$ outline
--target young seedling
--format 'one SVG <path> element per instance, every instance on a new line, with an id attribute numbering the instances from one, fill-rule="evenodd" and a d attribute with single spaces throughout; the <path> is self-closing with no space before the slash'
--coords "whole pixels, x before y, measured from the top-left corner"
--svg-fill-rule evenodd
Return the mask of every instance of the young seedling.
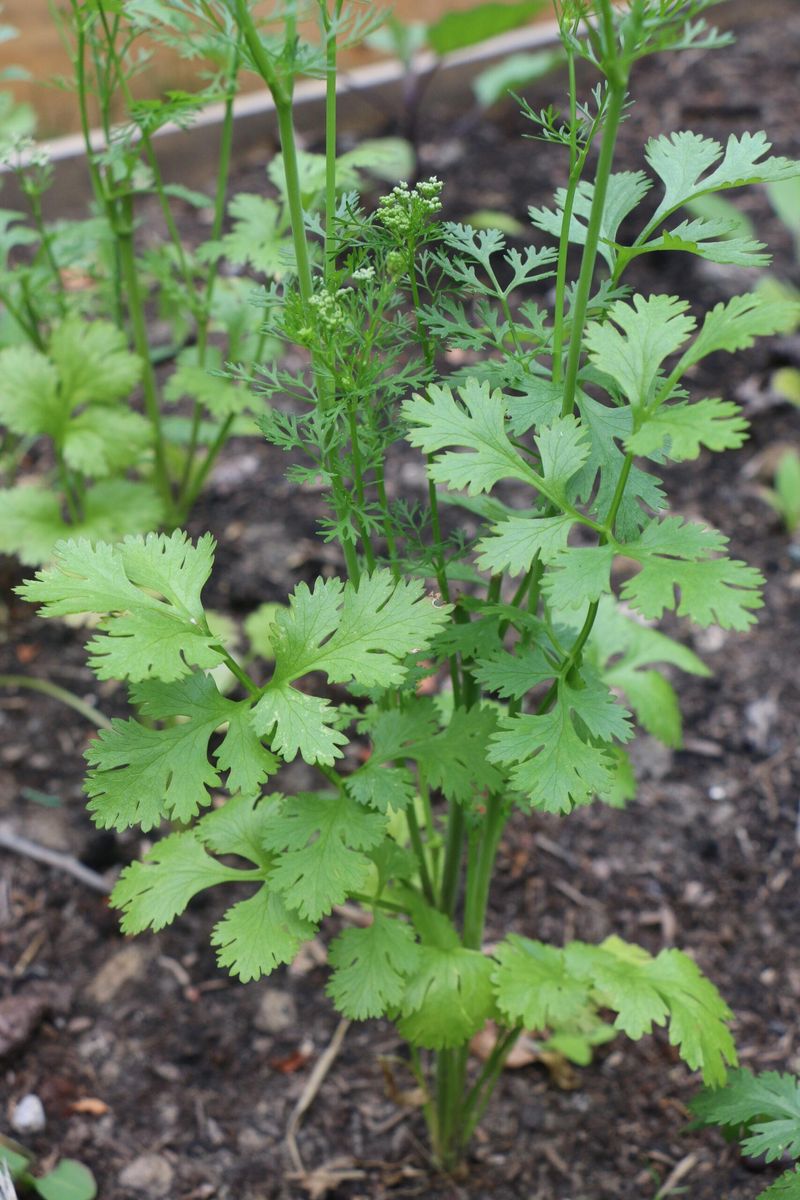
<path id="1" fill-rule="evenodd" d="M 245 887 L 213 929 L 220 965 L 247 982 L 290 962 L 338 904 L 363 905 L 372 923 L 340 933 L 330 944 L 328 995 L 349 1019 L 388 1016 L 406 1042 L 437 1162 L 450 1170 L 463 1155 L 521 1030 L 550 1036 L 584 1062 L 612 1026 L 635 1040 L 661 1025 L 684 1062 L 717 1087 L 736 1060 L 727 1006 L 690 956 L 675 948 L 654 955 L 613 935 L 600 944 L 547 945 L 519 929 L 483 937 L 496 859 L 506 825 L 533 810 L 564 815 L 595 800 L 622 806 L 636 786 L 625 748 L 637 725 L 672 746 L 681 743 L 681 717 L 664 665 L 704 675 L 699 658 L 652 626 L 668 610 L 703 625 L 746 632 L 762 603 L 760 573 L 726 554 L 726 535 L 670 511 L 655 467 L 742 445 L 748 426 L 735 402 L 688 393 L 693 368 L 710 355 L 739 350 L 797 320 L 796 304 L 745 293 L 696 318 L 681 297 L 635 294 L 626 282 L 628 265 L 642 255 L 676 249 L 718 261 L 730 252 L 713 221 L 679 217 L 686 202 L 744 184 L 792 177 L 800 165 L 772 156 L 764 133 L 729 138 L 727 145 L 687 131 L 652 138 L 644 150 L 645 170 L 615 172 L 615 146 L 635 63 L 658 51 L 724 45 L 702 16 L 710 0 L 598 0 L 557 6 L 570 79 L 567 112 L 528 110 L 535 138 L 566 150 L 570 173 L 552 208 L 530 210 L 542 238 L 524 249 L 508 248 L 501 232 L 439 222 L 441 184 L 435 179 L 397 187 L 367 214 L 354 194 L 337 195 L 335 80 L 338 42 L 347 28 L 345 5 L 317 0 L 323 48 L 315 52 L 299 39 L 294 4 L 285 9 L 282 37 L 264 34 L 246 0 L 207 9 L 230 17 L 241 55 L 273 91 L 282 141 L 283 190 L 291 217 L 293 268 L 263 298 L 268 334 L 307 350 L 307 373 L 274 364 L 236 374 L 273 401 L 261 427 L 273 443 L 305 454 L 290 478 L 324 480 L 330 498 L 324 532 L 341 545 L 347 576 L 297 585 L 271 627 L 267 660 L 238 661 L 209 625 L 201 593 L 213 567 L 214 540 L 152 534 L 110 545 L 70 540 L 21 592 L 49 618 L 91 613 L 100 621 L 87 649 L 98 678 L 125 680 L 142 719 L 118 720 L 88 748 L 88 808 L 101 828 L 174 829 L 123 873 L 112 895 L 126 933 L 165 927 L 203 889 L 233 882 Z M 311 214 L 293 127 L 293 81 L 320 54 L 329 80 L 321 212 Z M 402 438 L 426 457 L 427 503 L 389 499 L 385 470 Z M 266 783 L 299 757 L 316 771 L 319 783 L 294 796 Z M 499 1032 L 481 1070 L 470 1069 L 469 1042 L 490 1020 Z M 593 65 L 600 82 L 585 103 L 576 93 L 577 60 Z M 761 245 L 745 239 L 735 248 L 739 262 L 763 263 Z M 239 689 L 223 696 L 210 673 L 224 663 Z M 447 371 L 446 348 L 466 350 L 469 365 Z"/>

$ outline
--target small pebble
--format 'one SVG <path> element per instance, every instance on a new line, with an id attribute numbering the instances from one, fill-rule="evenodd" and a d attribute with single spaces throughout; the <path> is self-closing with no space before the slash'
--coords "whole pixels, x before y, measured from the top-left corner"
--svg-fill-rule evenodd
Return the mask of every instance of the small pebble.
<path id="1" fill-rule="evenodd" d="M 297 1025 L 297 1015 L 295 1003 L 293 997 L 287 992 L 277 988 L 268 987 L 264 991 L 259 1007 L 254 1019 L 254 1026 L 261 1033 L 279 1034 Z"/>
<path id="2" fill-rule="evenodd" d="M 122 1187 L 143 1195 L 153 1200 L 158 1200 L 171 1196 L 174 1172 L 170 1164 L 163 1156 L 157 1154 L 141 1155 L 130 1162 L 120 1173 L 119 1182 Z"/>
<path id="3" fill-rule="evenodd" d="M 11 1125 L 14 1131 L 22 1135 L 41 1133 L 46 1127 L 46 1117 L 44 1107 L 39 1097 L 34 1094 L 28 1094 L 21 1098 L 13 1107 L 11 1115 Z"/>

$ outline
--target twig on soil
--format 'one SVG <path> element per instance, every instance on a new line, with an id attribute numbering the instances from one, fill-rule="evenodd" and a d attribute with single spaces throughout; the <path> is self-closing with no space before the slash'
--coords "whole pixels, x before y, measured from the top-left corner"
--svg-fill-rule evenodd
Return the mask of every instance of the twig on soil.
<path id="1" fill-rule="evenodd" d="M 659 1189 L 655 1200 L 665 1200 L 681 1180 L 685 1178 L 697 1163 L 699 1156 L 695 1153 L 690 1153 L 678 1162 Z"/>
<path id="2" fill-rule="evenodd" d="M 110 894 L 111 888 L 104 878 L 69 855 L 40 845 L 14 833 L 8 825 L 0 823 L 0 848 L 40 862 L 70 875 L 91 889 L 105 895 Z"/>
<path id="3" fill-rule="evenodd" d="M 299 1175 L 303 1176 L 307 1174 L 297 1144 L 296 1136 L 303 1116 L 312 1104 L 340 1049 L 351 1022 L 343 1018 L 339 1023 L 328 1046 L 315 1065 L 311 1073 L 304 1089 L 293 1110 L 288 1123 L 285 1140 L 292 1162 Z"/>

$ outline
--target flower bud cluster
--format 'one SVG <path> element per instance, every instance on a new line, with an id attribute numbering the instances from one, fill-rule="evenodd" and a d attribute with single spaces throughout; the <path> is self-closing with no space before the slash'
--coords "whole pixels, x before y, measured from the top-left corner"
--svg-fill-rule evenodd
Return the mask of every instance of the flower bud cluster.
<path id="1" fill-rule="evenodd" d="M 325 290 L 321 291 L 312 296 L 309 303 L 316 320 L 318 328 L 328 333 L 334 333 L 343 327 L 346 321 L 346 314 L 340 298 L 346 293 L 353 290 L 348 287 L 341 287 L 336 292 Z"/>
<path id="2" fill-rule="evenodd" d="M 440 197 L 443 185 L 435 176 L 420 182 L 411 190 L 405 180 L 395 186 L 389 194 L 380 198 L 376 217 L 394 237 L 399 242 L 405 242 L 420 235 L 427 221 L 442 209 Z"/>

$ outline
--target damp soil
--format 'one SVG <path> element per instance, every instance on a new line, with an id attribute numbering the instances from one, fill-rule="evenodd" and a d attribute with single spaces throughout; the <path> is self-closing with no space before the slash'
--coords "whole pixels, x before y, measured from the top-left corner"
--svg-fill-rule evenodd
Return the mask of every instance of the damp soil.
<path id="1" fill-rule="evenodd" d="M 750 1167 L 713 1132 L 688 1133 L 685 1107 L 697 1085 L 660 1032 L 634 1045 L 619 1038 L 580 1071 L 536 1062 L 505 1073 L 461 1177 L 445 1180 L 430 1168 L 419 1110 L 398 1102 L 412 1085 L 402 1066 L 402 1047 L 388 1023 L 352 1025 L 297 1137 L 309 1178 L 298 1178 L 285 1142 L 287 1122 L 339 1020 L 324 996 L 326 943 L 342 922 L 333 917 L 298 963 L 258 984 L 239 986 L 218 970 L 207 937 L 219 910 L 215 897 L 199 898 L 177 924 L 160 935 L 124 940 L 103 896 L 57 870 L 0 849 L 0 1051 L 0 1128 L 13 1101 L 32 1091 L 44 1101 L 48 1127 L 28 1140 L 43 1161 L 72 1155 L 95 1171 L 102 1200 L 279 1200 L 312 1195 L 351 1200 L 418 1196 L 441 1200 L 648 1200 L 666 1181 L 695 1200 L 751 1200 L 776 1177 L 778 1167 Z M 800 1070 L 800 912 L 798 827 L 800 695 L 797 666 L 800 554 L 759 494 L 782 447 L 800 444 L 800 412 L 775 400 L 768 383 L 774 368 L 800 364 L 800 339 L 791 336 L 712 363 L 695 385 L 743 403 L 752 423 L 752 439 L 739 453 L 702 458 L 667 473 L 672 510 L 730 532 L 733 552 L 761 568 L 767 581 L 760 623 L 745 635 L 668 626 L 705 658 L 710 678 L 677 680 L 687 728 L 684 749 L 669 753 L 645 737 L 633 747 L 641 786 L 624 812 L 593 806 L 561 821 L 539 813 L 514 818 L 503 841 L 487 936 L 490 941 L 509 929 L 555 942 L 620 934 L 655 951 L 674 944 L 690 951 L 733 1007 L 741 1059 L 753 1069 Z M 734 50 L 651 61 L 636 79 L 637 104 L 623 130 L 619 161 L 637 169 L 645 137 L 677 127 L 722 137 L 745 128 L 769 130 L 780 153 L 800 155 L 797 63 L 800 58 L 800 14 L 793 3 L 761 0 L 756 24 L 752 6 L 732 8 L 741 22 Z M 210 528 L 220 545 L 208 603 L 239 621 L 263 601 L 281 599 L 296 582 L 339 569 L 336 552 L 317 536 L 323 496 L 285 483 L 286 458 L 255 438 L 230 444 L 191 522 L 193 534 Z M 75 714 L 41 695 L 5 691 L 0 697 L 0 819 L 17 833 L 81 860 L 108 878 L 145 847 L 140 836 L 97 834 L 83 812 L 81 753 L 93 731 Z M 478 121 L 464 103 L 462 112 L 423 112 L 420 172 L 443 176 L 452 219 L 486 207 L 524 214 L 562 182 L 558 152 L 520 138 L 528 129 L 510 105 Z M 126 711 L 123 688 L 97 684 L 86 669 L 78 631 L 37 620 L 10 592 L 19 568 L 5 562 L 0 670 L 52 678 L 114 715 Z M 643 290 L 675 291 L 704 308 L 753 284 L 738 272 L 665 255 L 641 268 L 633 283 Z M 800 284 L 790 239 L 756 190 L 739 201 L 769 241 L 780 274 Z M 391 462 L 391 487 L 413 493 L 424 486 L 420 465 L 410 454 Z M 253 190 L 254 171 L 243 170 L 241 187 Z M 284 786 L 303 786 L 302 771 Z"/>

